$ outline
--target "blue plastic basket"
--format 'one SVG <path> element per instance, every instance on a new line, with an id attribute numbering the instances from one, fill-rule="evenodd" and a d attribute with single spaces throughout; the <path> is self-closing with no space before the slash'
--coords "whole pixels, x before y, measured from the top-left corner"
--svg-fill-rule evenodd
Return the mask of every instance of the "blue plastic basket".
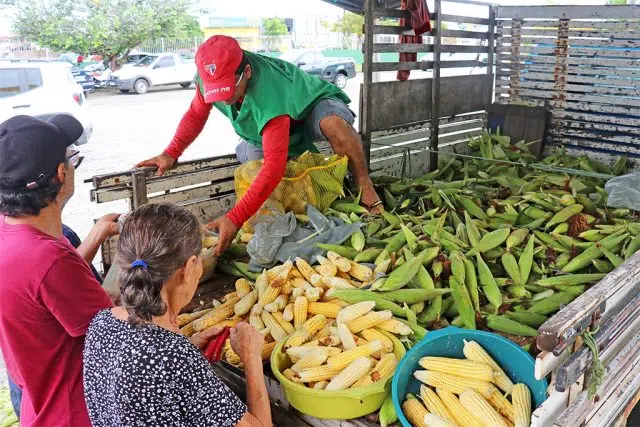
<path id="1" fill-rule="evenodd" d="M 540 405 L 546 398 L 547 383 L 543 380 L 536 380 L 534 376 L 534 359 L 520 347 L 511 341 L 499 335 L 488 332 L 482 331 L 460 329 L 455 327 L 449 327 L 429 332 L 424 339 L 411 349 L 400 362 L 396 369 L 392 382 L 392 395 L 394 407 L 403 426 L 412 427 L 402 412 L 401 406 L 408 392 L 419 396 L 420 383 L 412 374 L 417 370 L 422 369 L 418 363 L 419 359 L 425 356 L 435 356 L 457 358 L 464 358 L 463 350 L 464 340 L 472 340 L 478 342 L 494 359 L 498 363 L 513 382 L 526 384 L 531 391 L 536 406 Z"/>

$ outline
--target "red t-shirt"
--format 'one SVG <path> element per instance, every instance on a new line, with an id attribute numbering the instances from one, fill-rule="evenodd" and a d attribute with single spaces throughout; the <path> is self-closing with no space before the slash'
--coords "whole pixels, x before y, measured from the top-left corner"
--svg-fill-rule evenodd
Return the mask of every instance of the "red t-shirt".
<path id="1" fill-rule="evenodd" d="M 64 237 L 57 239 L 27 225 L 8 225 L 0 215 L 0 348 L 10 375 L 23 392 L 21 408 L 21 426 L 41 426 L 45 427 L 62 426 L 91 426 L 84 401 L 82 358 L 84 336 L 93 317 L 101 310 L 112 306 L 111 300 L 94 277 L 87 263 Z"/>
<path id="2" fill-rule="evenodd" d="M 238 227 L 241 227 L 252 215 L 256 213 L 275 189 L 285 173 L 288 156 L 290 125 L 292 120 L 288 115 L 281 115 L 270 120 L 263 129 L 262 138 L 262 145 L 264 156 L 264 162 L 260 172 L 245 195 L 226 216 Z M 205 103 L 201 91 L 197 90 L 190 107 L 183 117 L 172 141 L 164 152 L 173 158 L 178 159 L 184 151 L 196 138 L 202 131 L 212 108 L 212 104 Z"/>

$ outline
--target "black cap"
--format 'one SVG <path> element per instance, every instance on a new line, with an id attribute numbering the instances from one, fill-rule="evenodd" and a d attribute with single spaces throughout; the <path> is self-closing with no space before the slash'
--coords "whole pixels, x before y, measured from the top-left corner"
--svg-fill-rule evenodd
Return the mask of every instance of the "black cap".
<path id="1" fill-rule="evenodd" d="M 0 124 L 0 184 L 2 188 L 13 189 L 37 188 L 39 181 L 55 174 L 60 163 L 65 161 L 67 148 L 80 138 L 83 132 L 83 127 L 80 122 L 71 115 L 59 114 L 44 120 L 24 115 L 15 116 Z"/>

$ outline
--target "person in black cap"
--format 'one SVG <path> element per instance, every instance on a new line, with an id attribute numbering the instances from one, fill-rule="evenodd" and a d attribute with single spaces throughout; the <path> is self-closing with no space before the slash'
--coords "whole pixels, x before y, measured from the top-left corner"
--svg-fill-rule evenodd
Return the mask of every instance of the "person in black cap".
<path id="1" fill-rule="evenodd" d="M 89 266 L 101 243 L 109 236 L 118 233 L 117 214 L 106 215 L 97 222 L 85 240 L 76 250 L 64 236 L 61 217 L 63 208 L 74 193 L 74 169 L 79 163 L 78 152 L 69 148 L 83 133 L 82 125 L 70 115 L 56 115 L 45 121 L 27 116 L 16 116 L 0 124 L 0 269 L 0 345 L 10 377 L 24 392 L 21 405 L 21 426 L 47 426 L 58 425 L 91 426 L 84 401 L 82 375 L 82 354 L 85 333 L 93 317 L 101 310 L 112 307 L 112 301 L 95 278 Z"/>

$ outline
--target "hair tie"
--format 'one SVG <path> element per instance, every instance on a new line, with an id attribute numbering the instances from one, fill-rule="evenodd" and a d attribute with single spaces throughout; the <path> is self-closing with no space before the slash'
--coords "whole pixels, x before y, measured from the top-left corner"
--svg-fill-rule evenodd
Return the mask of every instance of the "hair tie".
<path id="1" fill-rule="evenodd" d="M 148 264 L 145 261 L 141 259 L 137 259 L 131 264 L 131 268 L 141 267 L 145 270 L 149 269 L 148 268 Z"/>

